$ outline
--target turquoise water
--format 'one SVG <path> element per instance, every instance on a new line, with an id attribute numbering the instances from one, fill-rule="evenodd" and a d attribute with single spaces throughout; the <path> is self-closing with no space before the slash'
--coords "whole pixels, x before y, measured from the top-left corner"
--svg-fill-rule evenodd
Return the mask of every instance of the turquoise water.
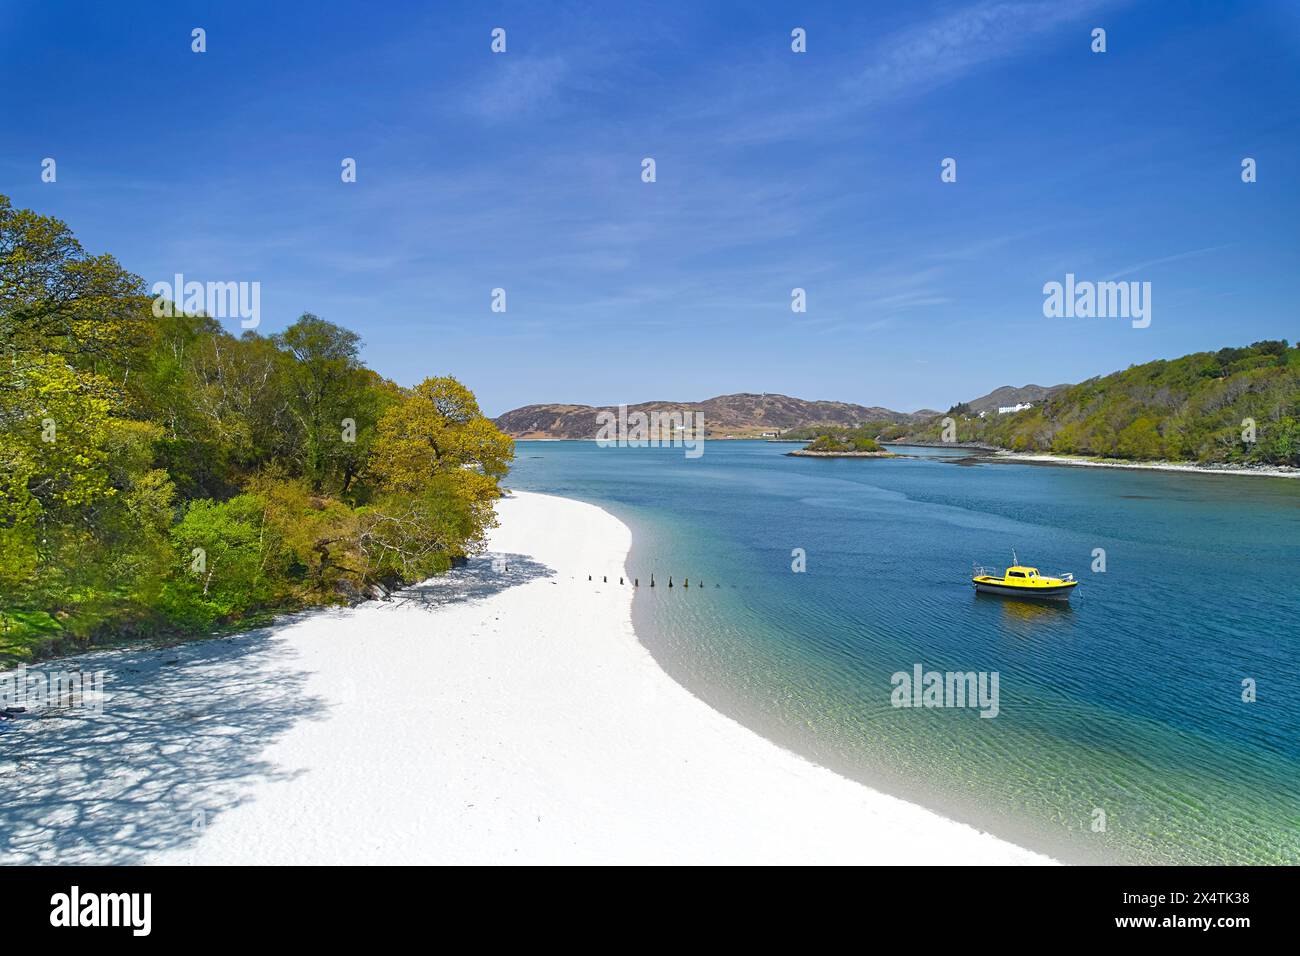
<path id="1" fill-rule="evenodd" d="M 1300 863 L 1300 481 L 984 463 L 970 466 L 915 448 L 921 459 L 869 460 L 786 458 L 790 445 L 712 441 L 701 459 L 687 460 L 680 449 L 599 448 L 592 443 L 519 442 L 509 485 L 593 501 L 622 518 L 635 532 L 628 571 L 642 580 L 633 607 L 638 636 L 672 676 L 721 711 L 826 766 L 1010 839 L 1076 862 Z M 1000 713 L 988 720 L 973 709 L 891 707 L 891 675 L 919 663 L 927 670 L 998 672 Z M 1008 565 L 1013 546 L 1023 562 L 1050 572 L 1072 571 L 1082 581 L 1069 605 L 1027 603 L 972 593 L 970 564 Z M 1258 700 L 1242 702 L 1243 679 L 1255 680 Z M 795 548 L 806 552 L 806 572 L 791 571 Z M 1091 571 L 1097 547 L 1105 550 L 1106 572 Z"/>

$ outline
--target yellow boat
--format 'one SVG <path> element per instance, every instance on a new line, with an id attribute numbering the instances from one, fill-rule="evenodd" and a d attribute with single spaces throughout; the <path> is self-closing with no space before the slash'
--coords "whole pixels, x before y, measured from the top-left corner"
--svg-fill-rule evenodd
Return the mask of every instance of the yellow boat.
<path id="1" fill-rule="evenodd" d="M 1013 559 L 1018 562 L 1007 568 L 1003 575 L 997 575 L 990 569 L 976 566 L 972 579 L 975 589 L 979 592 L 1022 598 L 1068 601 L 1071 591 L 1079 584 L 1069 572 L 1058 577 L 1041 575 L 1036 568 L 1020 565 L 1013 553 Z"/>

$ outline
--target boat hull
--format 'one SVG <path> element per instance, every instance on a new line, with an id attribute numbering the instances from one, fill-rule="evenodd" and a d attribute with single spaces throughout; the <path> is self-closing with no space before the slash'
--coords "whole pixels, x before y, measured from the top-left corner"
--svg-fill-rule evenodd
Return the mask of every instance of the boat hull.
<path id="1" fill-rule="evenodd" d="M 1037 600 L 1068 601 L 1072 590 L 1077 586 L 1073 583 L 1057 586 L 1028 588 L 1009 586 L 988 582 L 975 581 L 975 591 L 1020 599 Z"/>

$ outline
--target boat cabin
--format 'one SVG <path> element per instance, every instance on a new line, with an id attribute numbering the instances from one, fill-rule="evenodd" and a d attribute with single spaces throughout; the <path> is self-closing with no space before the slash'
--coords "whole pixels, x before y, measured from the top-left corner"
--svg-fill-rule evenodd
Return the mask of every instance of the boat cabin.
<path id="1" fill-rule="evenodd" d="M 1030 567 L 1017 565 L 1006 569 L 1005 578 L 1038 578 L 1038 569 Z"/>

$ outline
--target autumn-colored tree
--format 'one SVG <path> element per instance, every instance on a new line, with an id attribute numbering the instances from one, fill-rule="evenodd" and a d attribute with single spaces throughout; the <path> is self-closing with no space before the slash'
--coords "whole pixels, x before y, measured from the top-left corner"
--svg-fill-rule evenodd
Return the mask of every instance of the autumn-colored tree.
<path id="1" fill-rule="evenodd" d="M 464 471 L 493 479 L 504 477 L 513 454 L 513 441 L 482 414 L 472 392 L 453 377 L 432 377 L 424 380 L 383 415 L 373 447 L 371 467 L 383 488 L 390 491 L 419 490 L 432 474 Z"/>
<path id="2" fill-rule="evenodd" d="M 472 393 L 454 377 L 434 377 L 423 381 L 382 415 L 373 444 L 369 471 L 377 485 L 379 496 L 363 515 L 363 544 L 371 561 L 386 570 L 399 568 L 409 573 L 430 573 L 479 545 L 495 521 L 492 503 L 499 495 L 498 481 L 506 472 L 513 453 L 513 441 L 483 415 Z"/>

